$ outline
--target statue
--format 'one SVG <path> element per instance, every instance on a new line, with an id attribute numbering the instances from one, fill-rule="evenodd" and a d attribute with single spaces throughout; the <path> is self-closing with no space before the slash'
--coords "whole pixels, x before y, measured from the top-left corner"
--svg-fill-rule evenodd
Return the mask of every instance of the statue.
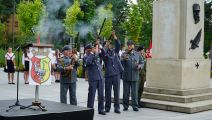
<path id="1" fill-rule="evenodd" d="M 195 24 L 199 23 L 200 19 L 200 5 L 198 4 L 193 4 L 193 14 L 195 22 Z"/>
<path id="2" fill-rule="evenodd" d="M 195 40 L 192 40 L 190 41 L 191 45 L 190 49 L 194 50 L 195 49 L 198 47 L 199 47 L 199 43 L 201 39 L 202 29 L 198 32 L 198 33 L 194 39 Z"/>

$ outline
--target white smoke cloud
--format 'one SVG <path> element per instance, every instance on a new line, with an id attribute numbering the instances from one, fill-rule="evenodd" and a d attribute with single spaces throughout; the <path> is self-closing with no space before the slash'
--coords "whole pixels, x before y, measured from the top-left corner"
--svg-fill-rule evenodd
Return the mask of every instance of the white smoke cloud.
<path id="1" fill-rule="evenodd" d="M 42 17 L 41 18 L 38 26 L 35 26 L 35 30 L 38 35 L 40 35 L 41 41 L 43 43 L 47 43 L 51 42 L 52 39 L 56 39 L 59 40 L 59 35 L 64 32 L 63 20 L 56 18 L 59 16 L 59 12 L 61 9 L 64 13 L 66 10 L 68 6 L 69 8 L 70 4 L 69 0 L 48 0 L 48 2 L 46 4 L 46 14 Z"/>

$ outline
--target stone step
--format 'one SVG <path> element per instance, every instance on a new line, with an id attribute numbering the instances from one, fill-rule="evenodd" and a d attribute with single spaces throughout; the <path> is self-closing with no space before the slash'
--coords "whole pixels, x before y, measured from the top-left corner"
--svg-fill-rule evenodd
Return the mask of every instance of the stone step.
<path id="1" fill-rule="evenodd" d="M 196 102 L 206 100 L 212 99 L 212 93 L 197 94 L 193 95 L 184 96 L 172 95 L 160 94 L 154 93 L 144 92 L 142 98 L 144 98 L 156 100 L 168 101 L 172 102 L 187 103 Z"/>
<path id="2" fill-rule="evenodd" d="M 185 96 L 190 95 L 201 94 L 208 93 L 212 93 L 212 88 L 207 88 L 197 89 L 181 90 L 169 89 L 157 88 L 149 87 L 145 87 L 144 91 L 147 92 L 152 93 L 163 94 L 172 95 Z"/>
<path id="3" fill-rule="evenodd" d="M 144 107 L 152 108 L 157 109 L 165 110 L 170 111 L 180 112 L 187 113 L 194 113 L 210 110 L 212 110 L 212 100 L 208 100 L 196 102 L 190 103 L 181 103 L 165 101 L 155 100 L 149 99 L 145 99 L 145 98 L 141 100 Z"/>

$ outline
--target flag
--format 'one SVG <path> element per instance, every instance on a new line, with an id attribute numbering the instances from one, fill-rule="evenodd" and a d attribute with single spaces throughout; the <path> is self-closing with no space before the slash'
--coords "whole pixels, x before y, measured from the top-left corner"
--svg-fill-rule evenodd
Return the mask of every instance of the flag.
<path id="1" fill-rule="evenodd" d="M 146 58 L 152 58 L 152 40 L 150 40 L 149 48 L 147 48 L 146 53 Z"/>
<path id="2" fill-rule="evenodd" d="M 40 35 L 39 33 L 36 40 L 37 44 L 40 44 Z"/>

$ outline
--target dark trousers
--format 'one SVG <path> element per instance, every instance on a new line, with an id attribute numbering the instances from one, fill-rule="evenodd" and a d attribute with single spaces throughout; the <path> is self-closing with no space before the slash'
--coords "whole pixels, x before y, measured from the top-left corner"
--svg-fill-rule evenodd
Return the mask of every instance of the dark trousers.
<path id="1" fill-rule="evenodd" d="M 129 106 L 129 98 L 130 92 L 131 90 L 132 106 L 133 108 L 137 108 L 138 107 L 137 96 L 137 82 L 135 81 L 123 81 L 123 106 L 124 108 L 128 108 Z"/>
<path id="2" fill-rule="evenodd" d="M 76 90 L 76 82 L 72 83 L 61 83 L 60 86 L 60 99 L 61 103 L 63 103 L 67 104 L 67 93 L 69 89 L 70 104 L 73 105 L 77 105 Z"/>
<path id="3" fill-rule="evenodd" d="M 113 86 L 114 98 L 114 106 L 115 110 L 119 110 L 120 108 L 119 102 L 120 94 L 120 75 L 118 75 L 114 76 L 105 78 L 105 109 L 106 109 L 110 110 L 111 106 L 111 94 L 112 88 Z"/>
<path id="4" fill-rule="evenodd" d="M 91 81 L 93 82 L 89 81 L 88 97 L 87 106 L 88 108 L 92 108 L 94 107 L 95 95 L 97 89 L 98 92 L 98 110 L 99 112 L 103 112 L 104 110 L 104 92 L 103 94 L 104 88 L 104 84 L 102 80 L 99 80 L 95 81 Z"/>
<path id="5" fill-rule="evenodd" d="M 140 101 L 143 93 L 145 80 L 144 79 L 140 79 L 138 82 L 138 87 L 137 85 L 138 91 L 138 104 L 141 105 Z"/>

